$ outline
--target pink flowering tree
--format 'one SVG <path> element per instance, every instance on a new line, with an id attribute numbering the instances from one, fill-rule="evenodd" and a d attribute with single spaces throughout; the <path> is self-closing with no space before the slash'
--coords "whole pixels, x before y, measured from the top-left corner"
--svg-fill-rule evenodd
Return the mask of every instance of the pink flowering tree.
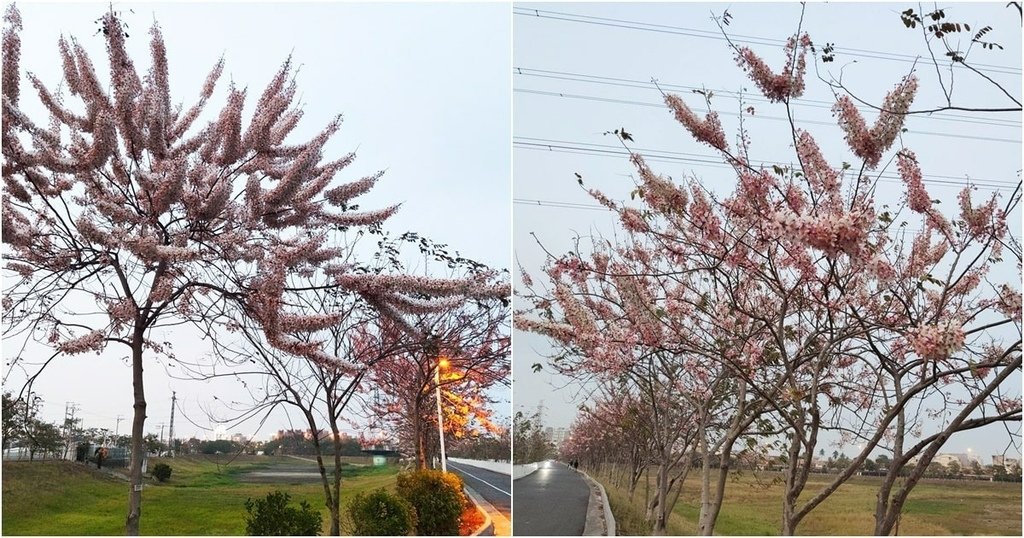
<path id="1" fill-rule="evenodd" d="M 19 338 L 52 347 L 55 356 L 102 352 L 110 345 L 123 345 L 130 350 L 134 398 L 127 534 L 138 534 L 141 511 L 143 434 L 147 407 L 142 372 L 147 358 L 173 357 L 172 345 L 151 338 L 154 328 L 191 322 L 211 337 L 219 326 L 213 306 L 231 304 L 259 328 L 268 344 L 275 349 L 325 365 L 349 365 L 348 361 L 331 353 L 322 339 L 305 337 L 340 323 L 344 312 L 306 312 L 291 299 L 306 290 L 290 285 L 287 277 L 321 272 L 330 279 L 316 285 L 355 293 L 385 316 L 403 324 L 403 312 L 458 296 L 505 297 L 508 287 L 493 282 L 493 275 L 457 280 L 357 272 L 344 250 L 327 246 L 331 230 L 378 226 L 399 208 L 354 212 L 351 201 L 374 186 L 380 175 L 340 184 L 334 176 L 353 160 L 352 154 L 325 161 L 322 148 L 341 125 L 335 117 L 313 139 L 298 143 L 288 137 L 304 113 L 294 102 L 297 89 L 290 60 L 285 62 L 255 103 L 249 122 L 242 122 L 247 90 L 229 86 L 226 104 L 206 123 L 200 122 L 224 66 L 216 61 L 193 106 L 173 106 L 166 50 L 160 27 L 152 26 L 150 69 L 141 73 L 126 51 L 124 26 L 112 12 L 100 19 L 107 49 L 109 78 L 104 84 L 92 59 L 80 42 L 61 38 L 57 46 L 65 80 L 56 92 L 28 72 L 25 78 L 50 117 L 39 121 L 25 113 L 20 55 L 21 16 L 12 4 L 5 13 L 2 78 L 3 238 L 6 276 L 3 296 L 5 341 Z"/>
<path id="2" fill-rule="evenodd" d="M 638 484 L 649 468 L 654 450 L 649 431 L 643 424 L 647 414 L 631 394 L 602 386 L 589 404 L 580 408 L 580 412 L 571 426 L 568 438 L 559 448 L 562 459 L 566 461 L 575 460 L 592 474 L 608 477 L 616 486 L 625 486 L 632 502 Z M 645 499 L 645 505 L 649 505 L 651 499 Z"/>
<path id="3" fill-rule="evenodd" d="M 417 330 L 417 336 L 408 352 L 392 355 L 376 364 L 368 374 L 374 395 L 368 411 L 390 429 L 401 445 L 415 455 L 418 468 L 425 469 L 439 452 L 436 389 L 440 388 L 442 417 L 446 437 L 461 438 L 483 431 L 497 433 L 500 429 L 492 420 L 491 400 L 486 393 L 490 388 L 501 385 L 509 386 L 510 363 L 509 312 L 507 305 L 476 302 L 434 314 L 421 314 L 410 321 Z"/>
<path id="4" fill-rule="evenodd" d="M 550 262 L 547 271 L 553 290 L 529 293 L 532 309 L 520 313 L 516 326 L 548 336 L 592 371 L 624 370 L 653 348 L 672 351 L 667 360 L 692 373 L 700 383 L 674 393 L 683 402 L 716 386 L 716 375 L 700 374 L 702 369 L 739 379 L 729 401 L 736 411 L 722 438 L 772 436 L 785 461 L 781 533 L 793 534 L 802 520 L 859 470 L 868 455 L 877 448 L 893 452 L 896 467 L 880 488 L 875 532 L 890 533 L 906 498 L 935 454 L 950 436 L 990 424 L 1021 420 L 1020 397 L 1006 380 L 1021 368 L 1020 293 L 1016 283 L 990 278 L 1007 250 L 1020 261 L 1020 250 L 1008 232 L 1005 218 L 1020 202 L 1019 186 L 1002 203 L 996 195 L 977 206 L 969 186 L 961 192 L 956 215 L 940 213 L 926 190 L 913 152 L 896 144 L 918 85 L 912 74 L 896 84 L 871 127 L 849 100 L 840 98 L 834 107 L 858 166 L 832 166 L 810 132 L 792 127 L 794 151 L 792 166 L 756 167 L 747 158 L 750 141 L 742 129 L 736 147 L 730 146 L 716 112 L 698 118 L 680 96 L 665 95 L 666 105 L 696 141 L 714 148 L 736 173 L 736 189 L 720 200 L 693 178 L 680 185 L 654 173 L 639 154 L 631 157 L 640 177 L 635 191 L 639 207 L 590 190 L 596 200 L 617 213 L 625 234 L 612 261 L 604 247 L 594 247 L 592 256 L 572 255 Z M 786 108 L 803 90 L 803 50 L 811 41 L 798 33 L 785 49 L 787 63 L 777 72 L 750 50 L 736 48 L 737 60 L 769 100 Z M 863 446 L 846 468 L 818 491 L 806 491 L 819 437 L 827 432 Z M 879 206 L 873 196 L 885 155 L 893 155 L 907 190 L 899 207 Z M 705 479 L 702 490 L 702 534 L 713 528 L 715 494 Z M 918 461 L 908 480 L 895 488 L 895 478 L 913 457 Z M 921 223 L 916 233 L 896 222 L 902 217 Z M 927 420 L 928 413 L 953 417 L 943 422 Z"/>

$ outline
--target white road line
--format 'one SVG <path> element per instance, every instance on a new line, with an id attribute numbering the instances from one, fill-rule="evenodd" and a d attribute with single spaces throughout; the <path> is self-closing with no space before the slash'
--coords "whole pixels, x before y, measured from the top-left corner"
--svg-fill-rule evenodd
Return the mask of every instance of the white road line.
<path id="1" fill-rule="evenodd" d="M 466 471 L 458 466 L 454 464 L 449 461 L 447 465 L 454 467 L 463 473 L 481 482 L 502 493 L 508 496 L 512 494 Z"/>

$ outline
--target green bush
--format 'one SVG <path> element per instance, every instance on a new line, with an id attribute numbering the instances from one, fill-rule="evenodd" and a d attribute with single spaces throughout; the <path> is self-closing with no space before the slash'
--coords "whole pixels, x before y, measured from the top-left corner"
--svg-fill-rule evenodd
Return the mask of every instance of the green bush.
<path id="1" fill-rule="evenodd" d="M 164 482 L 170 478 L 172 472 L 172 468 L 168 464 L 162 463 L 157 463 L 153 469 L 152 474 L 159 482 Z"/>
<path id="2" fill-rule="evenodd" d="M 319 536 L 322 526 L 321 512 L 314 511 L 307 501 L 302 501 L 298 508 L 288 505 L 290 501 L 290 495 L 279 490 L 268 494 L 265 499 L 256 499 L 248 498 L 244 504 L 248 513 L 246 524 L 246 531 L 249 536 Z"/>
<path id="3" fill-rule="evenodd" d="M 354 535 L 361 536 L 406 536 L 411 534 L 416 530 L 417 516 L 414 507 L 406 500 L 381 488 L 367 495 L 360 493 L 355 496 L 348 508 L 349 514 L 354 525 Z"/>
<path id="4" fill-rule="evenodd" d="M 421 470 L 399 474 L 397 478 L 397 493 L 415 507 L 417 518 L 417 535 L 436 536 L 440 535 L 455 536 L 459 534 L 460 519 L 464 508 L 468 502 L 464 494 L 462 481 L 457 475 L 436 470 Z"/>

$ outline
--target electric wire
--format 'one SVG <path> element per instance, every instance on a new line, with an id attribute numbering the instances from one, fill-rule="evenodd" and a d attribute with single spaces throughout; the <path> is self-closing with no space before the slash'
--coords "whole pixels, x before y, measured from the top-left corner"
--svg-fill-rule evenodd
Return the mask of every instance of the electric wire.
<path id="1" fill-rule="evenodd" d="M 718 32 L 685 27 L 581 14 L 513 6 L 513 15 L 593 25 L 684 36 L 712 40 L 725 41 L 726 37 Z M 846 47 L 834 47 L 835 52 L 847 56 L 910 63 L 918 62 L 919 56 Z M 730 34 L 729 38 L 733 43 L 752 45 L 769 45 L 784 46 L 785 40 L 738 34 Z M 1022 70 L 1020 67 L 978 63 L 971 65 L 979 71 L 1003 74 L 1021 74 Z M 962 67 L 954 62 L 954 66 Z"/>
<path id="2" fill-rule="evenodd" d="M 648 148 L 634 148 L 628 150 L 619 146 L 582 142 L 578 142 L 520 136 L 513 136 L 513 148 L 541 151 L 615 157 L 629 157 L 630 151 L 640 154 L 648 161 L 672 163 L 687 163 L 717 168 L 732 168 L 716 156 Z M 956 176 L 937 174 L 923 175 L 923 180 L 926 184 L 955 187 L 972 186 L 988 190 L 1008 189 L 1015 186 L 1017 182 L 994 179 L 975 179 L 965 180 Z M 751 159 L 751 165 L 765 167 L 774 166 L 788 166 L 792 163 L 779 161 L 757 160 Z M 902 179 L 896 173 L 885 172 L 876 175 L 883 182 L 902 183 Z"/>
<path id="3" fill-rule="evenodd" d="M 618 104 L 659 108 L 666 108 L 663 102 L 649 102 L 569 93 L 519 88 L 513 88 L 514 93 L 530 94 L 548 97 L 552 97 Z M 943 133 L 931 131 L 913 130 L 913 134 L 959 139 L 964 139 L 1005 143 L 1021 144 L 1021 140 L 997 137 L 974 135 Z M 837 126 L 835 122 L 829 122 L 817 120 L 801 120 L 801 124 L 809 124 L 829 126 Z M 752 117 L 777 121 L 789 122 L 789 119 L 781 116 L 758 115 Z M 718 111 L 720 115 L 739 117 L 740 112 Z M 691 110 L 698 112 L 706 112 L 708 110 L 692 106 Z"/>
<path id="4" fill-rule="evenodd" d="M 670 91 L 683 92 L 705 91 L 737 99 L 741 96 L 740 92 L 718 88 L 705 88 L 674 83 L 646 81 L 626 78 L 523 67 L 513 67 L 513 75 L 524 77 L 575 82 L 616 87 L 657 90 L 659 88 Z M 923 119 L 1000 127 L 1020 128 L 1022 124 L 1020 120 L 1004 119 L 995 117 L 980 119 L 968 115 L 945 112 L 937 112 L 930 114 L 915 115 L 915 119 Z M 834 103 L 829 101 L 810 99 L 801 97 L 790 100 L 791 104 L 805 107 L 831 110 Z M 754 93 L 743 93 L 742 98 L 746 101 L 761 103 L 770 103 L 767 99 Z"/>

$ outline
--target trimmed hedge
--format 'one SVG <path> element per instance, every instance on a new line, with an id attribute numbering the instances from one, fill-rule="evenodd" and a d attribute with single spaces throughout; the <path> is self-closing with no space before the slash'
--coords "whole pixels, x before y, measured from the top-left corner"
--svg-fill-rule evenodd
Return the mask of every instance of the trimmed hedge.
<path id="1" fill-rule="evenodd" d="M 361 536 L 407 536 L 414 533 L 417 528 L 417 516 L 415 508 L 407 500 L 382 488 L 368 494 L 359 493 L 353 499 L 347 510 L 354 525 L 354 535 Z"/>
<path id="2" fill-rule="evenodd" d="M 170 477 L 172 472 L 172 468 L 167 464 L 163 463 L 159 463 L 154 466 L 152 473 L 153 477 L 157 479 L 158 481 L 163 482 L 167 481 Z"/>
<path id="3" fill-rule="evenodd" d="M 420 470 L 398 474 L 397 479 L 397 493 L 415 508 L 417 516 L 417 534 L 423 536 L 458 536 L 459 532 L 461 515 L 468 501 L 463 491 L 463 482 L 457 475 L 436 470 Z"/>
<path id="4" fill-rule="evenodd" d="M 320 534 L 322 526 L 322 518 L 320 512 L 313 510 L 307 501 L 302 501 L 298 508 L 288 505 L 291 498 L 289 494 L 279 491 L 268 493 L 265 499 L 256 499 L 248 498 L 245 502 L 245 506 L 248 513 L 246 524 L 246 533 L 251 536 L 316 536 Z"/>

